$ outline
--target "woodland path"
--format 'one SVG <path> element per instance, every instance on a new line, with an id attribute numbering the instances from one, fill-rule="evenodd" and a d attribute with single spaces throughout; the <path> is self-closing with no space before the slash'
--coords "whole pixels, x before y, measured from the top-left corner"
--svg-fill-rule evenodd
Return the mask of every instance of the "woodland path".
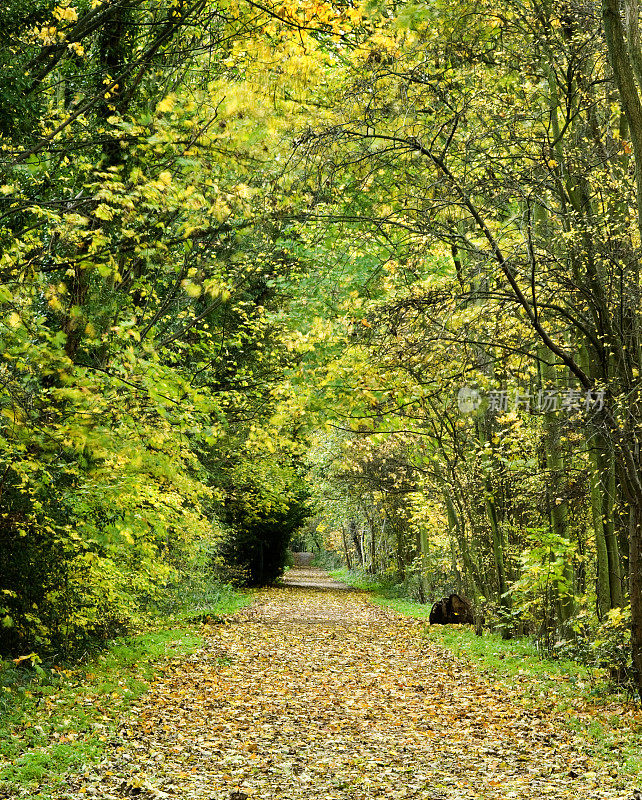
<path id="1" fill-rule="evenodd" d="M 627 799 L 632 788 L 614 775 L 597 774 L 581 743 L 537 701 L 509 691 L 425 639 L 424 624 L 371 604 L 365 594 L 340 588 L 323 572 L 306 567 L 291 571 L 286 586 L 256 591 L 254 603 L 224 624 L 208 626 L 206 646 L 191 657 L 171 661 L 120 728 L 125 743 L 87 786 L 76 786 L 74 791 L 103 798 L 179 798 L 183 800 L 299 800 L 410 798 L 433 800 L 564 798 Z"/>

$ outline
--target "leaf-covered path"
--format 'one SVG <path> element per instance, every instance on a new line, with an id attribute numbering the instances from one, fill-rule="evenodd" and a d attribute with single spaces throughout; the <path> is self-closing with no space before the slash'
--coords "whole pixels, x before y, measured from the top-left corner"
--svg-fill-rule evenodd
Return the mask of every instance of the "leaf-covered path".
<path id="1" fill-rule="evenodd" d="M 170 797 L 205 800 L 356 798 L 488 799 L 577 797 L 622 800 L 631 794 L 623 779 L 596 770 L 582 752 L 582 745 L 562 724 L 522 696 L 508 697 L 508 692 L 425 639 L 424 625 L 371 604 L 365 594 L 334 587 L 320 571 L 305 569 L 290 573 L 291 586 L 257 592 L 254 604 L 226 624 L 211 626 L 205 648 L 186 660 L 171 662 L 120 729 L 127 742 L 93 782 L 74 789 L 103 797 Z"/>

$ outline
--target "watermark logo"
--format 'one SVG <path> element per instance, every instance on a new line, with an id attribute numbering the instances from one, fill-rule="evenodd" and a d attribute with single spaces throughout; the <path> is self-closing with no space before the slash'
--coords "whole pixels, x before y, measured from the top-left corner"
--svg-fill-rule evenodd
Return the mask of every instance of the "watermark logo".
<path id="1" fill-rule="evenodd" d="M 482 399 L 478 390 L 465 386 L 459 389 L 457 400 L 460 412 L 466 414 L 471 413 L 477 410 L 481 404 Z"/>
<path id="2" fill-rule="evenodd" d="M 518 389 L 512 391 L 504 390 L 490 390 L 485 397 L 479 390 L 465 386 L 458 391 L 457 401 L 460 412 L 466 414 L 476 411 L 486 399 L 488 411 L 497 413 L 517 412 L 521 410 L 529 412 L 547 413 L 558 412 L 569 412 L 573 410 L 582 410 L 586 412 L 600 412 L 604 407 L 605 389 L 583 391 L 571 388 L 563 389 L 547 389 L 536 392 L 524 392 Z"/>

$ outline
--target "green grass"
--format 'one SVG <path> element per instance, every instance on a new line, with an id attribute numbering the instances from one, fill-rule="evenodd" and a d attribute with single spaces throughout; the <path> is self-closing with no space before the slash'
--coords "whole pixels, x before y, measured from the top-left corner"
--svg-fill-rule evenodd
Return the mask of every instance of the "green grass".
<path id="1" fill-rule="evenodd" d="M 224 616 L 233 613 L 250 602 L 249 596 L 240 592 L 225 584 L 221 584 L 213 581 L 206 574 L 199 576 L 189 576 L 182 584 L 175 586 L 165 601 L 156 608 L 152 615 L 164 621 L 180 622 L 194 620 L 198 621 L 209 616 Z"/>
<path id="2" fill-rule="evenodd" d="M 588 754 L 599 761 L 609 763 L 616 760 L 621 771 L 633 777 L 642 775 L 642 716 L 638 705 L 625 693 L 615 691 L 604 670 L 593 669 L 571 660 L 545 658 L 538 651 L 533 641 L 527 637 L 504 640 L 499 635 L 486 631 L 479 637 L 469 626 L 432 626 L 426 631 L 427 638 L 473 665 L 509 690 L 517 704 L 532 709 L 554 710 L 568 728 L 581 736 Z"/>
<path id="3" fill-rule="evenodd" d="M 367 574 L 362 572 L 349 571 L 347 568 L 336 568 L 338 569 L 329 570 L 329 574 L 336 579 L 344 582 L 358 589 L 376 593 L 377 598 L 384 599 L 401 598 L 403 589 L 400 585 L 395 584 L 391 581 L 386 581 L 379 576 Z"/>
<path id="4" fill-rule="evenodd" d="M 0 796 L 25 797 L 41 800 L 49 800 L 65 785 L 65 777 L 101 760 L 115 737 L 118 719 L 148 688 L 149 682 L 168 658 L 185 656 L 197 650 L 202 644 L 200 628 L 187 622 L 202 615 L 221 616 L 230 614 L 249 602 L 249 598 L 227 587 L 211 586 L 195 592 L 183 592 L 181 600 L 164 621 L 171 629 L 164 629 L 162 617 L 155 617 L 155 630 L 116 639 L 81 663 L 56 667 L 27 662 L 17 665 L 11 661 L 0 662 Z"/>
<path id="5" fill-rule="evenodd" d="M 604 672 L 592 670 L 585 666 L 569 660 L 544 658 L 531 639 L 525 637 L 503 640 L 500 635 L 486 631 L 480 637 L 468 626 L 432 626 L 427 632 L 427 637 L 432 641 L 445 647 L 459 657 L 469 660 L 486 672 L 500 677 L 509 684 L 528 676 L 532 687 L 539 692 L 553 690 L 561 696 L 577 697 L 582 692 L 595 696 L 597 687 L 603 690 Z"/>
<path id="6" fill-rule="evenodd" d="M 584 737 L 587 752 L 594 758 L 609 763 L 616 759 L 620 770 L 634 778 L 642 774 L 642 715 L 637 705 L 623 692 L 618 693 L 608 680 L 604 670 L 593 669 L 571 660 L 545 658 L 532 640 L 526 637 L 503 640 L 500 635 L 485 630 L 482 636 L 477 636 L 471 626 L 446 626 L 426 626 L 426 638 L 435 644 L 444 648 L 508 688 L 517 704 L 530 709 L 554 709 L 568 728 Z M 400 586 L 393 586 L 374 577 L 339 569 L 331 572 L 334 577 L 371 593 L 371 602 L 392 609 L 405 616 L 428 621 L 431 606 L 399 595 Z"/>

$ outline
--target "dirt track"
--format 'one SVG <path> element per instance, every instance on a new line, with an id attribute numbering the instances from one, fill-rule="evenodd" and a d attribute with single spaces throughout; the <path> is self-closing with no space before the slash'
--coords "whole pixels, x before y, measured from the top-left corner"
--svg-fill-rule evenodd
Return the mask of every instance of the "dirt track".
<path id="1" fill-rule="evenodd" d="M 289 573 L 285 586 L 256 592 L 255 602 L 226 624 L 208 627 L 206 647 L 188 659 L 172 661 L 120 728 L 123 743 L 97 775 L 73 786 L 67 798 L 84 791 L 100 798 L 180 798 L 184 800 L 304 800 L 402 798 L 433 800 L 568 798 L 626 800 L 632 792 L 618 777 L 596 772 L 578 740 L 533 699 L 512 695 L 426 640 L 423 625 L 372 605 L 365 594 L 340 588 L 318 570 L 302 567 Z"/>

